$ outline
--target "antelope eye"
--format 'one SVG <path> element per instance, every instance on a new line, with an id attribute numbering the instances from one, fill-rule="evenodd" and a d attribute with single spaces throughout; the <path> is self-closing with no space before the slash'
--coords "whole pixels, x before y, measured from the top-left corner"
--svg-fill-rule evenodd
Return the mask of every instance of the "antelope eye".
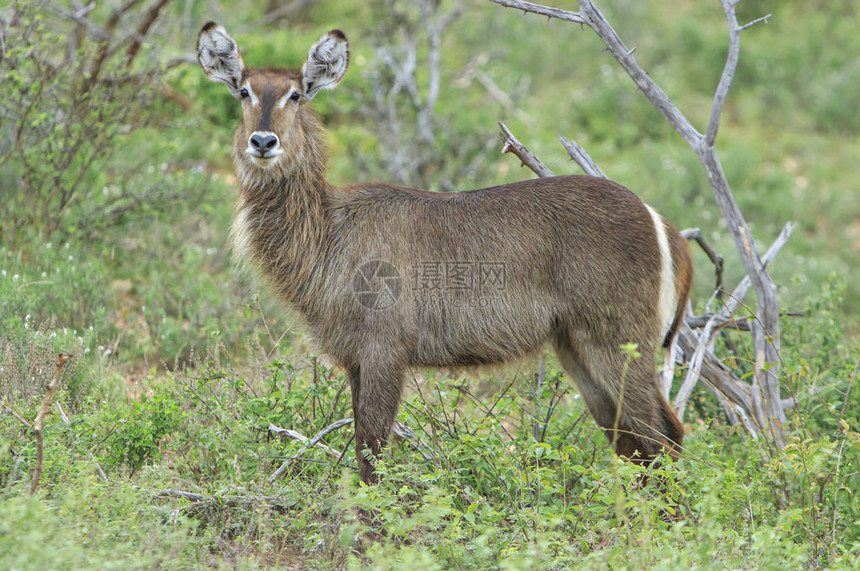
<path id="1" fill-rule="evenodd" d="M 298 101 L 301 95 L 298 91 L 294 91 L 289 95 L 289 99 L 292 101 Z"/>
<path id="2" fill-rule="evenodd" d="M 247 88 L 241 88 L 239 91 L 240 98 L 245 99 L 249 97 L 249 92 Z"/>

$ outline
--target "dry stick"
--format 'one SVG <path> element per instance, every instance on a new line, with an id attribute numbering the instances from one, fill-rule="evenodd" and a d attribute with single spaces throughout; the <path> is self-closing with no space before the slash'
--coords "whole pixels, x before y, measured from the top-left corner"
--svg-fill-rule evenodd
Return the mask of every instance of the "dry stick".
<path id="1" fill-rule="evenodd" d="M 87 450 L 88 454 L 91 459 L 95 464 L 97 472 L 104 483 L 108 483 L 109 481 L 107 476 L 100 465 L 100 464 L 91 450 Z M 70 421 L 61 405 L 59 401 L 54 403 L 59 411 L 62 421 L 66 426 L 71 426 Z"/>
<path id="2" fill-rule="evenodd" d="M 428 445 L 415 435 L 415 434 L 410 428 L 400 421 L 395 421 L 391 431 L 398 437 L 409 442 L 410 447 L 421 454 L 425 460 L 429 461 L 435 459 L 436 457 L 435 453 L 431 446 Z"/>
<path id="3" fill-rule="evenodd" d="M 278 427 L 272 424 L 268 427 L 271 432 L 278 434 L 282 434 L 294 439 L 301 441 L 305 444 L 295 455 L 297 457 L 307 449 L 317 446 L 323 449 L 335 458 L 339 458 L 341 453 L 320 442 L 323 437 L 334 430 L 353 423 L 353 418 L 348 418 L 339 420 L 327 426 L 311 438 L 309 438 L 296 431 Z M 289 457 L 268 477 L 268 482 L 273 482 L 288 469 L 295 458 Z"/>
<path id="4" fill-rule="evenodd" d="M 270 424 L 268 428 L 272 433 L 285 435 L 290 438 L 301 441 L 305 444 L 295 455 L 287 458 L 268 478 L 269 483 L 275 481 L 304 451 L 315 446 L 319 447 L 340 461 L 344 454 L 320 442 L 322 438 L 332 431 L 352 423 L 353 418 L 345 418 L 337 421 L 329 425 L 310 438 L 303 435 L 295 430 L 282 428 Z M 410 442 L 410 446 L 421 454 L 428 461 L 436 458 L 432 448 L 416 437 L 412 430 L 398 420 L 392 427 L 392 432 L 397 436 Z"/>
<path id="5" fill-rule="evenodd" d="M 72 355 L 60 353 L 58 356 L 53 377 L 46 389 L 46 393 L 35 418 L 33 424 L 37 445 L 37 455 L 36 464 L 30 488 L 30 495 L 34 493 L 38 485 L 41 474 L 43 461 L 43 422 L 44 416 L 50 412 L 51 401 L 54 393 L 59 386 L 63 368 L 72 359 Z"/>

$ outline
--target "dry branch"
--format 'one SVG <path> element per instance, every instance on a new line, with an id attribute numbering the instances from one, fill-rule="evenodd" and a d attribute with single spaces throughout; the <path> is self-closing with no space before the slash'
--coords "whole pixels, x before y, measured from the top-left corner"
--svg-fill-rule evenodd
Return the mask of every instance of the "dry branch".
<path id="1" fill-rule="evenodd" d="M 608 178 L 592 158 L 583 147 L 574 141 L 569 140 L 559 134 L 559 139 L 569 155 L 583 170 L 587 175 L 603 178 Z"/>
<path id="2" fill-rule="evenodd" d="M 43 419 L 50 411 L 51 401 L 54 394 L 59 386 L 62 375 L 62 371 L 66 364 L 72 359 L 72 355 L 60 353 L 58 356 L 57 361 L 52 379 L 46 389 L 46 393 L 39 409 L 33 423 L 33 427 L 36 438 L 37 448 L 37 456 L 36 463 L 30 488 L 30 494 L 34 493 L 38 485 L 42 470 L 43 458 Z"/>
<path id="3" fill-rule="evenodd" d="M 540 177 L 550 177 L 554 176 L 553 172 L 518 140 L 507 127 L 504 123 L 498 122 L 501 132 L 501 137 L 503 144 L 501 153 L 511 153 L 518 157 L 523 165 L 528 167 Z"/>
<path id="4" fill-rule="evenodd" d="M 353 423 L 353 418 L 345 418 L 332 423 L 313 436 L 309 438 L 294 430 L 282 428 L 269 424 L 269 431 L 277 434 L 281 434 L 304 443 L 303 447 L 294 455 L 285 459 L 283 463 L 268 477 L 268 481 L 272 482 L 285 472 L 294 461 L 299 460 L 300 455 L 305 451 L 315 446 L 321 448 L 339 461 L 344 454 L 320 442 L 323 437 L 335 430 Z M 400 438 L 409 441 L 412 448 L 422 454 L 425 460 L 432 460 L 435 456 L 432 449 L 413 434 L 412 430 L 399 421 L 395 421 L 391 431 Z"/>
<path id="5" fill-rule="evenodd" d="M 311 438 L 309 438 L 296 431 L 278 427 L 272 424 L 269 425 L 269 431 L 278 434 L 282 434 L 290 438 L 301 441 L 305 445 L 294 455 L 297 457 L 306 450 L 315 446 L 320 447 L 334 457 L 341 458 L 341 453 L 320 442 L 323 437 L 332 431 L 352 423 L 353 418 L 339 420 L 324 428 Z M 288 458 L 269 476 L 268 481 L 271 482 L 275 480 L 289 467 L 294 458 Z"/>
<path id="6" fill-rule="evenodd" d="M 641 91 L 700 158 L 719 206 L 731 232 L 750 284 L 755 290 L 757 299 L 756 318 L 752 323 L 752 329 L 755 357 L 755 369 L 751 388 L 753 409 L 756 423 L 770 431 L 778 447 L 784 446 L 785 412 L 779 384 L 780 357 L 779 308 L 775 286 L 758 251 L 749 228 L 733 196 L 715 148 L 715 142 L 724 105 L 737 66 L 740 49 L 740 33 L 753 24 L 767 20 L 768 15 L 743 26 L 738 24 L 735 8 L 739 0 L 720 0 L 728 24 L 729 44 L 726 62 L 714 95 L 706 133 L 700 133 L 639 65 L 633 55 L 591 0 L 580 0 L 578 12 L 565 11 L 518 0 L 489 0 L 503 6 L 586 25 L 596 33 L 609 51 Z M 693 332 L 688 329 L 689 335 L 681 335 L 689 346 L 684 354 L 697 359 L 687 380 L 692 383 L 704 369 L 704 359 L 711 353 L 705 349 L 712 341 L 710 334 L 716 328 L 709 322 L 707 334 L 700 335 L 697 342 L 692 341 Z"/>

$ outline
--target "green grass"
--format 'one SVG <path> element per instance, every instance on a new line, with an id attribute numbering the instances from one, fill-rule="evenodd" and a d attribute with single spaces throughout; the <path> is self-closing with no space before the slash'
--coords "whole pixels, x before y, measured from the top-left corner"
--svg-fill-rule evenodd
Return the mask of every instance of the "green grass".
<path id="1" fill-rule="evenodd" d="M 328 367 L 297 320 L 249 273 L 232 262 L 227 240 L 236 186 L 228 153 L 239 108 L 221 85 L 209 82 L 195 65 L 157 67 L 192 50 L 198 26 L 215 17 L 235 33 L 251 65 L 300 65 L 308 45 L 327 29 L 341 27 L 352 41 L 352 68 L 338 90 L 313 101 L 329 128 L 331 181 L 338 183 L 389 178 L 378 156 L 385 147 L 368 112 L 374 41 L 380 41 L 378 4 L 319 1 L 284 23 L 260 25 L 266 4 L 255 0 L 231 4 L 168 4 L 153 41 L 129 73 L 156 74 L 153 90 L 105 95 L 108 108 L 84 107 L 86 124 L 58 122 L 64 139 L 46 138 L 23 154 L 10 151 L 21 106 L 40 84 L 30 63 L 2 76 L 8 95 L 0 107 L 0 398 L 0 568 L 415 568 L 440 569 L 855 568 L 860 552 L 858 345 L 860 294 L 860 204 L 856 187 L 858 65 L 857 8 L 853 2 L 740 4 L 742 21 L 773 12 L 770 22 L 744 31 L 740 66 L 723 117 L 718 146 L 730 183 L 760 246 L 766 248 L 788 219 L 798 222 L 796 232 L 772 265 L 784 310 L 804 313 L 782 321 L 783 394 L 798 401 L 789 420 L 790 443 L 783 451 L 731 428 L 711 395 L 698 388 L 687 409 L 685 455 L 643 479 L 640 469 L 615 459 L 569 380 L 549 357 L 547 383 L 537 402 L 561 399 L 539 442 L 532 437 L 534 362 L 489 372 L 414 371 L 399 417 L 433 455 L 397 439 L 380 462 L 381 484 L 364 488 L 353 467 L 352 427 L 340 428 L 323 439 L 342 459 L 268 432 L 269 423 L 311 436 L 332 422 L 352 415 L 344 372 Z M 436 167 L 425 169 L 426 186 L 443 190 L 487 186 L 533 176 L 489 142 L 500 119 L 558 174 L 578 172 L 556 140 L 558 132 L 583 144 L 606 171 L 682 227 L 699 227 L 727 259 L 726 282 L 734 285 L 743 272 L 696 157 L 648 104 L 589 30 L 480 3 L 467 3 L 443 39 L 442 86 L 437 111 Z M 725 22 L 717 2 L 601 2 L 602 7 L 643 66 L 701 129 L 726 52 Z M 36 494 L 28 495 L 37 450 L 32 433 L 15 415 L 32 422 L 59 351 L 75 355 L 55 402 L 62 404 L 46 421 L 44 470 Z M 79 136 L 98 151 L 71 202 L 58 212 L 53 181 L 69 185 L 81 162 L 55 180 L 51 167 Z M 24 3 L 37 25 L 32 32 L 51 59 L 61 57 L 74 27 L 32 3 Z M 59 74 L 33 116 L 44 122 L 61 116 L 71 84 Z M 477 80 L 461 80 L 470 61 L 513 99 L 518 114 L 495 99 Z M 697 251 L 695 304 L 701 306 L 714 282 L 708 261 Z M 117 118 L 106 140 L 85 138 L 98 130 L 94 118 Z M 284 475 L 268 480 L 285 458 L 298 455 Z M 92 62 L 98 43 L 83 46 L 79 62 Z M 8 58 L 21 57 L 29 47 L 9 41 Z M 160 494 L 169 488 L 201 495 L 196 500 Z M 109 73 L 125 74 L 121 49 Z M 727 363 L 742 373 L 751 354 Z M 94 17 L 104 24 L 110 2 Z"/>

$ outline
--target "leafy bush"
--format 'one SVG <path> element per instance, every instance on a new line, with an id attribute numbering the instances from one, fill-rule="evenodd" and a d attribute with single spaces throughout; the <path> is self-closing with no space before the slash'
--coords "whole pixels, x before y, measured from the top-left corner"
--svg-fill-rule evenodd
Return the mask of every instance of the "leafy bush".
<path id="1" fill-rule="evenodd" d="M 144 466 L 157 461 L 160 457 L 162 440 L 166 437 L 173 436 L 181 425 L 183 418 L 179 403 L 174 399 L 174 395 L 160 391 L 152 395 L 143 394 L 139 398 L 119 407 L 104 408 L 94 427 L 101 440 L 97 447 L 100 452 L 101 460 L 105 466 L 113 468 L 126 467 L 132 475 Z"/>
<path id="2" fill-rule="evenodd" d="M 63 18 L 43 0 L 29 0 L 13 4 L 11 17 L 3 21 L 4 54 L 0 62 L 0 79 L 5 87 L 0 106 L 0 240 L 7 243 L 20 241 L 24 237 L 42 236 L 51 241 L 58 232 L 64 237 L 80 233 L 90 238 L 123 221 L 130 211 L 142 208 L 163 210 L 180 196 L 172 185 L 142 178 L 153 163 L 137 151 L 131 134 L 149 123 L 162 69 L 144 39 L 163 5 L 156 4 L 145 11 L 130 3 L 111 2 L 103 5 L 89 21 L 91 26 L 75 25 L 73 18 Z"/>

